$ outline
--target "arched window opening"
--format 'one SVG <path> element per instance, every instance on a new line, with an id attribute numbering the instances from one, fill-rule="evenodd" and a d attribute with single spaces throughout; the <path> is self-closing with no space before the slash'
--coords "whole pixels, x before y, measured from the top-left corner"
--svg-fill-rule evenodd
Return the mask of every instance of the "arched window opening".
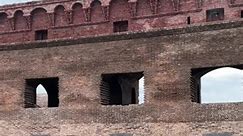
<path id="1" fill-rule="evenodd" d="M 48 95 L 46 90 L 43 86 L 42 84 L 39 84 L 36 89 L 36 100 L 37 102 L 36 103 L 37 107 L 48 107 Z"/>
<path id="2" fill-rule="evenodd" d="M 35 9 L 31 12 L 32 20 L 32 28 L 35 29 L 45 29 L 49 27 L 50 25 L 48 19 L 49 21 L 48 17 L 47 12 L 45 9 L 41 8 L 37 8 Z"/>
<path id="3" fill-rule="evenodd" d="M 0 25 L 4 24 L 6 22 L 7 18 L 7 14 L 5 13 L 0 13 Z"/>
<path id="4" fill-rule="evenodd" d="M 25 90 L 24 95 L 25 108 L 31 108 L 46 107 L 58 107 L 59 103 L 59 96 L 58 81 L 59 79 L 55 77 L 53 78 L 49 78 L 31 79 L 27 79 L 26 82 L 26 86 Z"/>
<path id="5" fill-rule="evenodd" d="M 145 94 L 144 89 L 145 91 L 144 86 L 145 88 L 144 83 L 144 75 L 143 77 L 139 79 L 139 92 L 138 101 L 139 99 L 138 104 L 144 104 L 145 98 L 144 100 Z"/>
<path id="6" fill-rule="evenodd" d="M 27 28 L 27 24 L 26 20 L 23 15 L 23 12 L 19 10 L 15 12 L 14 17 L 14 21 L 15 29 L 18 30 L 23 30 Z"/>
<path id="7" fill-rule="evenodd" d="M 101 4 L 102 3 L 98 0 L 94 0 L 91 4 L 91 22 L 101 22 L 105 20 L 105 16 L 104 16 Z"/>
<path id="8" fill-rule="evenodd" d="M 143 72 L 139 72 L 135 73 L 127 73 L 107 74 L 102 74 L 102 78 L 100 86 L 101 102 L 102 105 L 120 105 L 139 104 L 143 104 L 144 102 L 144 83 Z"/>
<path id="9" fill-rule="evenodd" d="M 0 32 L 4 32 L 8 30 L 7 16 L 7 14 L 5 13 L 0 13 Z"/>
<path id="10" fill-rule="evenodd" d="M 194 70 L 193 74 L 192 75 L 192 94 L 193 101 L 205 104 L 210 103 L 228 103 L 243 102 L 243 70 L 235 68 L 229 67 L 225 67 L 221 68 L 210 68 Z"/>
<path id="11" fill-rule="evenodd" d="M 128 0 L 111 0 L 110 5 L 110 19 L 113 21 L 128 20 L 131 16 L 129 9 L 129 5 Z"/>
<path id="12" fill-rule="evenodd" d="M 75 3 L 72 8 L 73 15 L 72 13 L 73 17 L 73 24 L 80 24 L 84 22 L 85 20 L 85 18 L 84 13 L 82 8 L 83 8 L 82 4 L 78 3 Z"/>
<path id="13" fill-rule="evenodd" d="M 56 7 L 54 12 L 55 18 L 54 22 L 55 20 L 55 26 L 63 26 L 67 25 L 67 20 L 65 12 L 65 8 L 62 6 L 60 5 Z"/>

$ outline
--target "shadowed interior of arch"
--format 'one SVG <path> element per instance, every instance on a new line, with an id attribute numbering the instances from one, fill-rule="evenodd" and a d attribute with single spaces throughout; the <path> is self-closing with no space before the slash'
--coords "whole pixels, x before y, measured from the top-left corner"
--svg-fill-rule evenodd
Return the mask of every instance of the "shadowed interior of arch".
<path id="1" fill-rule="evenodd" d="M 104 105 L 120 105 L 139 104 L 143 104 L 144 102 L 144 76 L 143 72 L 137 72 L 133 73 L 120 73 L 106 74 L 102 74 L 102 78 L 100 86 L 101 104 Z"/>
<path id="2" fill-rule="evenodd" d="M 42 78 L 40 79 L 27 79 L 26 82 L 26 86 L 24 95 L 25 101 L 25 108 L 29 108 L 48 107 L 58 107 L 59 103 L 59 95 L 58 78 Z M 41 101 L 38 101 L 39 100 Z"/>

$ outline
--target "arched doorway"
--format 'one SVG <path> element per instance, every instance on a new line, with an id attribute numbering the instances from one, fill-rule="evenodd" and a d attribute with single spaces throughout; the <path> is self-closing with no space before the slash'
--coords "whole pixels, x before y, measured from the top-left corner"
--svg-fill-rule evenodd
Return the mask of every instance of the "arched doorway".
<path id="1" fill-rule="evenodd" d="M 25 104 L 25 108 L 31 108 L 42 107 L 43 103 L 46 107 L 58 107 L 59 105 L 59 86 L 58 84 L 59 78 L 53 77 L 54 78 L 49 78 L 31 79 L 26 79 L 26 86 L 24 94 Z M 41 100 L 42 98 L 42 94 L 44 98 L 42 99 L 47 99 L 46 101 L 42 101 L 38 103 L 38 98 L 39 96 Z M 47 105 L 46 103 L 47 101 Z"/>
<path id="2" fill-rule="evenodd" d="M 238 66 L 234 67 L 223 67 L 209 68 L 205 68 L 193 69 L 192 71 L 191 86 L 192 96 L 192 100 L 193 102 L 204 103 L 228 103 L 243 102 L 243 70 L 241 70 L 242 66 Z"/>
<path id="3" fill-rule="evenodd" d="M 229 67 L 225 67 L 223 68 L 219 68 L 211 71 L 202 76 L 200 80 L 201 80 L 201 103 L 224 103 L 239 102 L 243 102 L 243 71 L 239 69 Z"/>
<path id="4" fill-rule="evenodd" d="M 39 84 L 36 89 L 36 103 L 37 107 L 48 107 L 48 94 L 46 90 L 43 86 L 42 84 Z"/>

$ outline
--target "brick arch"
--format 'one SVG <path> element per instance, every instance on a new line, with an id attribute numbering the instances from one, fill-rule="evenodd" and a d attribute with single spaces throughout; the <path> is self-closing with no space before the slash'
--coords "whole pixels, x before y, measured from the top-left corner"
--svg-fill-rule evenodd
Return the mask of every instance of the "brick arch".
<path id="1" fill-rule="evenodd" d="M 36 106 L 41 108 L 44 107 L 48 107 L 48 93 L 45 87 L 41 84 L 39 84 L 36 88 Z"/>
<path id="2" fill-rule="evenodd" d="M 208 72 L 208 73 L 205 74 L 200 78 L 201 82 L 200 93 L 201 103 L 224 103 L 241 102 L 243 101 L 242 97 L 243 95 L 241 87 L 242 85 L 241 81 L 242 77 L 242 73 L 243 71 L 240 69 L 232 67 L 221 67 Z M 210 99 L 208 98 L 213 97 L 207 94 L 210 93 L 215 93 L 213 94 L 220 93 L 215 97 Z M 237 96 L 241 96 L 241 98 L 236 98 L 236 94 Z M 209 86 L 208 84 L 212 83 Z M 234 90 L 233 88 L 232 86 L 234 86 Z M 230 90 L 229 88 L 230 85 Z"/>
<path id="3" fill-rule="evenodd" d="M 32 21 L 31 19 L 32 23 L 32 28 L 35 29 L 45 29 L 49 27 L 50 26 L 49 23 L 49 19 L 48 17 L 47 10 L 43 8 L 37 8 L 33 10 L 32 9 L 31 15 Z"/>
<path id="4" fill-rule="evenodd" d="M 105 2 L 106 5 L 107 3 L 108 5 L 114 0 L 107 0 L 103 2 Z M 126 0 L 129 2 L 137 2 L 139 0 Z"/>
<path id="5" fill-rule="evenodd" d="M 14 16 L 18 15 L 16 14 L 20 14 L 24 15 L 24 12 L 21 10 L 17 10 L 14 12 Z"/>
<path id="6" fill-rule="evenodd" d="M 150 0 L 137 0 L 137 15 L 140 16 L 151 15 L 152 13 L 151 7 L 150 4 Z"/>
<path id="7" fill-rule="evenodd" d="M 34 12 L 42 11 L 47 12 L 48 10 L 46 8 L 42 7 L 37 7 L 33 9 L 32 9 L 30 13 L 31 14 L 36 13 Z"/>
<path id="8" fill-rule="evenodd" d="M 0 12 L 0 32 L 4 32 L 9 30 L 10 26 L 9 28 L 8 19 L 8 14 L 4 12 Z"/>
<path id="9" fill-rule="evenodd" d="M 83 10 L 83 5 L 80 3 L 74 3 L 72 6 L 72 12 L 73 24 L 80 24 L 84 22 L 85 20 L 85 16 Z"/>
<path id="10" fill-rule="evenodd" d="M 165 13 L 174 12 L 173 0 L 158 0 L 157 10 L 158 14 Z"/>
<path id="11" fill-rule="evenodd" d="M 23 30 L 28 28 L 27 22 L 24 16 L 24 14 L 22 10 L 17 10 L 14 14 L 14 25 L 16 30 Z"/>
<path id="12" fill-rule="evenodd" d="M 79 1 L 75 2 L 74 2 L 70 5 L 70 9 L 74 9 L 72 8 L 76 5 L 82 5 L 82 9 L 83 8 L 85 4 L 83 2 Z"/>
<path id="13" fill-rule="evenodd" d="M 110 16 L 111 20 L 124 20 L 130 18 L 130 13 L 128 0 L 111 0 L 110 5 Z"/>
<path id="14" fill-rule="evenodd" d="M 212 71 L 217 70 L 223 68 L 231 68 L 237 70 L 241 70 L 243 69 L 243 65 L 238 65 L 234 66 L 224 66 L 216 67 L 200 68 L 192 69 L 191 72 L 191 94 L 192 102 L 202 103 L 201 102 L 201 78 L 208 73 Z"/>
<path id="15" fill-rule="evenodd" d="M 25 108 L 32 108 L 39 107 L 36 103 L 37 87 L 41 84 L 44 88 L 48 96 L 48 107 L 58 107 L 59 103 L 59 86 L 58 81 L 59 83 L 59 78 L 53 77 L 49 78 L 45 78 L 33 79 L 27 79 L 26 81 L 26 85 L 24 94 L 25 104 Z"/>
<path id="16" fill-rule="evenodd" d="M 68 24 L 67 17 L 65 13 L 65 7 L 63 5 L 59 5 L 55 7 L 54 12 L 54 18 L 55 26 L 64 26 Z"/>
<path id="17" fill-rule="evenodd" d="M 105 15 L 103 14 L 103 10 L 101 5 L 103 4 L 98 0 L 94 0 L 90 5 L 91 11 L 91 22 L 98 22 L 105 21 Z"/>
<path id="18" fill-rule="evenodd" d="M 101 5 L 105 5 L 104 2 L 104 0 L 91 0 L 87 1 L 85 4 L 84 2 L 84 6 L 85 8 L 90 7 L 91 8 L 92 3 L 99 1 Z"/>

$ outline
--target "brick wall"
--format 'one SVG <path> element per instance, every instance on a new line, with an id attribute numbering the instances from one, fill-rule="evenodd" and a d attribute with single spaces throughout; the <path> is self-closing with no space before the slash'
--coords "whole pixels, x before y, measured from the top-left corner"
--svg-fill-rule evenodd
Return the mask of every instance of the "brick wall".
<path id="1" fill-rule="evenodd" d="M 19 42 L 34 41 L 35 37 L 34 32 L 41 29 L 48 29 L 48 39 L 54 39 L 71 38 L 84 37 L 97 35 L 112 34 L 113 32 L 113 22 L 124 20 L 128 20 L 129 24 L 128 29 L 130 31 L 138 31 L 151 30 L 168 27 L 187 27 L 187 17 L 191 17 L 191 25 L 196 24 L 207 24 L 206 19 L 206 10 L 217 8 L 225 8 L 225 15 L 224 20 L 231 21 L 240 20 L 240 13 L 243 8 L 243 0 L 204 0 L 206 1 L 198 0 L 119 0 L 111 0 L 91 1 L 92 0 L 83 1 L 68 0 L 58 1 L 52 0 L 50 1 L 35 2 L 23 4 L 9 5 L 0 7 L 0 16 L 1 20 L 0 29 L 0 43 L 12 43 Z"/>
<path id="2" fill-rule="evenodd" d="M 47 41 L 30 43 L 14 44 L 7 46 L 2 46 L 0 57 L 0 73 L 1 77 L 0 88 L 0 114 L 1 128 L 0 134 L 15 135 L 60 135 L 106 135 L 124 133 L 139 135 L 163 135 L 180 136 L 220 134 L 230 134 L 238 136 L 242 135 L 242 125 L 243 118 L 242 107 L 242 103 L 222 104 L 214 104 L 206 105 L 192 102 L 190 84 L 192 68 L 215 67 L 239 65 L 243 63 L 242 52 L 241 48 L 242 42 L 243 23 L 241 21 L 230 23 L 222 23 L 210 25 L 189 27 L 180 29 L 172 29 L 149 32 L 111 35 L 77 39 L 78 40 Z M 122 73 L 144 71 L 145 85 L 145 105 L 115 106 L 102 106 L 100 103 L 100 90 L 101 74 L 110 73 Z M 59 108 L 24 109 L 24 94 L 26 79 L 46 78 L 49 77 L 59 77 Z"/>
<path id="3" fill-rule="evenodd" d="M 209 136 L 213 135 L 224 136 L 242 136 L 243 120 L 242 103 L 219 104 L 200 104 L 192 101 L 191 76 L 191 69 L 209 67 L 242 66 L 243 21 L 239 19 L 242 8 L 242 0 L 227 1 L 217 0 L 194 1 L 190 0 L 186 1 L 153 0 L 149 1 L 138 0 L 136 4 L 132 1 L 119 0 L 95 2 L 87 1 L 76 5 L 76 1 L 69 0 L 61 2 L 53 1 L 35 2 L 1 7 L 0 11 L 5 13 L 0 15 L 0 40 L 2 44 L 0 50 L 0 136 L 32 136 L 36 135 L 67 136 L 93 135 L 102 136 L 119 136 L 123 135 L 154 136 Z M 144 71 L 145 85 L 145 103 L 141 105 L 113 106 L 101 106 L 100 101 L 100 86 L 102 74 L 139 72 Z M 59 107 L 47 108 L 24 108 L 26 84 L 26 79 L 52 78 L 50 77 L 58 77 Z M 225 8 L 225 21 L 206 22 L 206 9 Z M 114 21 L 120 21 L 128 19 L 130 32 L 117 34 L 112 34 L 113 29 L 112 25 Z M 52 40 L 32 42 L 35 38 L 35 30 L 48 29 L 48 37 Z M 186 20 L 189 15 L 193 25 L 186 26 Z M 142 30 L 153 30 L 148 32 L 134 32 Z M 171 27 L 166 29 L 154 30 L 162 27 Z M 164 1 L 169 5 L 165 9 Z"/>

